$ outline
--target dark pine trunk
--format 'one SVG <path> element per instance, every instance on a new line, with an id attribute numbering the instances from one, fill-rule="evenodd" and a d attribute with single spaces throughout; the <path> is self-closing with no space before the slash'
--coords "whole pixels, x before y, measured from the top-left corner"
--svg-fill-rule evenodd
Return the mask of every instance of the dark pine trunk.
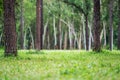
<path id="1" fill-rule="evenodd" d="M 94 49 L 93 50 L 97 52 L 101 51 L 100 37 L 100 30 L 101 32 L 100 28 L 101 30 L 100 23 L 100 0 L 93 0 L 94 2 Z"/>
<path id="2" fill-rule="evenodd" d="M 120 0 L 118 0 L 118 4 L 119 8 L 118 13 L 119 20 L 118 29 L 118 50 L 120 50 Z"/>
<path id="3" fill-rule="evenodd" d="M 4 30 L 5 44 L 5 56 L 9 56 L 12 55 L 17 56 L 17 38 L 16 31 L 15 16 L 15 0 L 3 0 L 4 8 Z"/>
<path id="4" fill-rule="evenodd" d="M 41 50 L 42 48 L 42 41 L 43 27 L 43 1 L 41 0 L 37 0 L 36 5 L 37 3 L 36 12 L 36 35 L 35 46 L 37 50 Z"/>

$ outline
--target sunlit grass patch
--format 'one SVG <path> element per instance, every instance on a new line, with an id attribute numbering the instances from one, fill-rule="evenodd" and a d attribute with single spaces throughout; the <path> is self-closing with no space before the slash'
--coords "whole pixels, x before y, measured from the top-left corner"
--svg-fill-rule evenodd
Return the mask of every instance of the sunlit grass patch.
<path id="1" fill-rule="evenodd" d="M 18 53 L 18 57 L 10 57 L 4 58 L 3 54 L 3 50 L 1 50 L 0 53 L 0 80 L 119 80 L 120 72 L 120 52 L 118 51 L 112 51 L 112 52 L 105 50 L 98 54 L 94 52 L 90 51 L 90 52 L 75 50 L 44 50 L 40 51 L 30 50 L 19 50 Z"/>

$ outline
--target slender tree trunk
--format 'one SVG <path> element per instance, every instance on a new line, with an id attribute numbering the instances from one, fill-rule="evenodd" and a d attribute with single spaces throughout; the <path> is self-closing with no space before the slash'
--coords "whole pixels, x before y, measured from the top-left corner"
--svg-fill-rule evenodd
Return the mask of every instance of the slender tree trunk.
<path id="1" fill-rule="evenodd" d="M 119 8 L 118 13 L 119 20 L 118 29 L 118 50 L 120 50 L 120 0 L 118 0 L 118 4 Z"/>
<path id="2" fill-rule="evenodd" d="M 46 43 L 45 45 L 46 37 L 47 29 L 49 21 L 47 19 L 47 21 L 44 27 L 43 40 L 43 45 L 44 49 L 45 47 Z"/>
<path id="3" fill-rule="evenodd" d="M 5 43 L 5 56 L 7 56 L 12 55 L 17 56 L 17 36 L 16 31 L 15 16 L 15 0 L 3 0 L 4 8 L 4 29 Z"/>
<path id="4" fill-rule="evenodd" d="M 31 43 L 30 48 L 33 49 L 34 49 L 34 39 L 31 28 L 29 26 L 30 35 L 31 39 Z"/>
<path id="5" fill-rule="evenodd" d="M 62 30 L 61 25 L 62 27 L 61 20 L 59 26 L 59 30 L 60 36 L 59 34 L 60 44 L 59 42 L 60 46 L 59 44 L 59 49 L 62 49 L 62 32 L 61 28 Z"/>
<path id="6" fill-rule="evenodd" d="M 92 43 L 92 31 L 91 27 L 92 27 L 90 23 L 89 23 L 88 27 L 89 25 L 89 32 L 90 30 L 89 34 L 90 32 L 89 41 L 89 51 L 91 49 Z"/>
<path id="7" fill-rule="evenodd" d="M 3 32 L 0 36 L 0 47 L 1 45 L 2 38 L 3 36 Z"/>
<path id="8" fill-rule="evenodd" d="M 100 30 L 101 32 L 100 28 L 101 30 L 100 21 L 100 0 L 93 0 L 94 2 L 94 49 L 93 50 L 97 52 L 101 51 L 101 47 L 100 38 Z"/>
<path id="9" fill-rule="evenodd" d="M 84 37 L 83 40 L 84 49 L 86 50 L 86 36 L 84 35 L 86 35 L 85 31 L 85 27 L 84 16 L 82 16 L 82 20 L 83 28 L 82 27 L 83 37 Z"/>
<path id="10" fill-rule="evenodd" d="M 20 7 L 21 11 L 20 22 L 20 48 L 23 49 L 24 49 L 24 21 L 23 12 L 24 14 L 23 9 L 23 0 L 21 0 L 21 6 L 20 4 L 21 9 Z"/>
<path id="11" fill-rule="evenodd" d="M 110 33 L 110 49 L 112 52 L 113 48 L 113 4 L 114 0 L 110 0 L 109 3 L 109 19 L 110 17 L 109 21 Z"/>
<path id="12" fill-rule="evenodd" d="M 43 27 L 43 1 L 41 0 L 37 0 L 37 1 L 36 5 L 37 3 L 36 11 L 36 34 L 35 47 L 37 50 L 41 50 L 42 48 L 42 41 Z"/>
<path id="13" fill-rule="evenodd" d="M 68 34 L 66 30 L 64 37 L 64 49 L 67 49 L 67 38 Z"/>
<path id="14" fill-rule="evenodd" d="M 56 30 L 55 19 L 54 17 L 53 21 L 53 25 L 54 33 L 54 49 L 56 49 L 57 45 L 57 35 L 55 34 L 57 34 Z"/>
<path id="15" fill-rule="evenodd" d="M 49 26 L 46 29 L 45 47 L 46 49 L 50 49 L 50 45 L 52 44 L 50 43 L 51 42 L 51 39 L 50 39 L 50 29 Z M 48 24 L 49 25 L 49 24 Z"/>
<path id="16" fill-rule="evenodd" d="M 103 23 L 103 27 L 104 39 L 104 47 L 106 47 L 106 26 L 104 22 Z"/>
<path id="17" fill-rule="evenodd" d="M 88 17 L 89 16 L 85 15 L 85 30 L 86 42 L 86 49 L 88 52 L 89 48 L 89 34 L 88 21 Z"/>
<path id="18" fill-rule="evenodd" d="M 72 33 L 71 24 L 72 23 L 68 22 L 69 26 L 69 41 L 70 49 L 73 49 L 73 42 L 72 37 L 73 37 Z"/>
<path id="19" fill-rule="evenodd" d="M 79 38 L 78 43 L 78 47 L 80 51 L 81 49 L 81 26 L 80 29 L 80 34 L 78 40 Z"/>

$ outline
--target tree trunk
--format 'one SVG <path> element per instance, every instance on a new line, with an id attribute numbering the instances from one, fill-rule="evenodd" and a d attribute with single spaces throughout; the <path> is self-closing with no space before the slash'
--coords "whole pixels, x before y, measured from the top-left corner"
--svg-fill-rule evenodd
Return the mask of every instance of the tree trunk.
<path id="1" fill-rule="evenodd" d="M 21 11 L 20 22 L 20 48 L 23 49 L 24 49 L 24 23 L 23 10 L 23 0 L 21 0 L 21 6 L 20 4 L 21 9 L 20 7 Z"/>
<path id="2" fill-rule="evenodd" d="M 88 17 L 89 16 L 85 15 L 85 30 L 86 42 L 86 49 L 88 52 L 89 48 L 89 34 L 88 21 Z"/>
<path id="3" fill-rule="evenodd" d="M 41 0 L 37 0 L 37 1 L 36 5 L 37 3 L 36 11 L 36 34 L 35 47 L 37 50 L 41 50 L 42 48 L 42 37 L 43 31 L 42 33 L 43 29 L 43 1 Z"/>
<path id="4" fill-rule="evenodd" d="M 12 55 L 17 56 L 17 36 L 16 31 L 15 16 L 15 0 L 3 0 L 4 8 L 4 29 L 5 43 L 5 56 L 9 56 Z"/>
<path id="5" fill-rule="evenodd" d="M 66 36 L 68 36 L 68 32 L 66 30 L 64 37 L 64 50 L 67 49 L 67 41 L 68 37 Z"/>
<path id="6" fill-rule="evenodd" d="M 73 36 L 71 27 L 71 23 L 69 22 L 68 21 L 69 27 L 69 43 L 70 49 L 73 49 L 73 42 L 72 38 Z"/>
<path id="7" fill-rule="evenodd" d="M 109 21 L 110 33 L 110 49 L 112 52 L 113 48 L 113 4 L 114 0 L 110 0 L 109 5 Z"/>
<path id="8" fill-rule="evenodd" d="M 31 40 L 31 44 L 30 49 L 34 49 L 34 39 L 31 28 L 29 26 L 30 36 Z"/>
<path id="9" fill-rule="evenodd" d="M 100 52 L 101 50 L 100 36 L 100 30 L 101 32 L 100 28 L 101 30 L 100 21 L 100 0 L 93 0 L 94 2 L 94 49 L 93 50 L 97 52 Z"/>
<path id="10" fill-rule="evenodd" d="M 46 43 L 45 45 L 46 41 L 45 43 L 46 39 L 46 35 L 49 22 L 48 19 L 44 27 L 43 40 L 43 48 L 45 48 L 45 47 Z"/>
<path id="11" fill-rule="evenodd" d="M 58 48 L 57 47 L 57 39 L 56 32 L 57 34 L 56 29 L 55 20 L 55 16 L 53 19 L 53 23 L 54 35 L 54 49 Z"/>
<path id="12" fill-rule="evenodd" d="M 84 35 L 86 35 L 85 31 L 85 27 L 84 16 L 82 16 L 82 22 L 83 26 L 82 26 L 83 38 L 83 42 L 84 48 L 86 51 L 86 36 Z"/>
<path id="13" fill-rule="evenodd" d="M 89 51 L 91 49 L 92 45 L 92 39 L 93 35 L 92 37 L 92 31 L 91 26 L 92 28 L 91 23 L 89 23 L 88 27 L 89 25 L 89 32 L 90 30 L 89 34 L 90 32 L 89 41 Z"/>
<path id="14" fill-rule="evenodd" d="M 119 21 L 118 28 L 118 50 L 120 50 L 120 0 L 118 2 L 119 9 L 118 12 Z"/>
<path id="15" fill-rule="evenodd" d="M 106 25 L 103 21 L 103 27 L 104 39 L 104 47 L 106 47 Z"/>
<path id="16" fill-rule="evenodd" d="M 81 31 L 81 26 L 80 28 L 80 32 L 78 40 L 78 47 L 80 51 L 81 49 L 81 36 L 82 32 Z"/>

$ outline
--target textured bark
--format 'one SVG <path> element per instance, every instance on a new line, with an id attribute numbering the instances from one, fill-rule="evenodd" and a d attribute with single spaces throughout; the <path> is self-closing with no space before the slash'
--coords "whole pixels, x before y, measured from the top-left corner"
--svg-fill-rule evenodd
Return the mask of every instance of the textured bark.
<path id="1" fill-rule="evenodd" d="M 35 43 L 35 47 L 37 50 L 41 50 L 42 48 L 42 37 L 43 31 L 42 33 L 43 29 L 43 1 L 41 0 L 37 0 L 37 4 L 36 2 L 37 6 L 36 9 L 36 36 Z"/>
<path id="2" fill-rule="evenodd" d="M 23 49 L 24 49 L 24 23 L 23 10 L 23 0 L 21 0 L 21 6 L 20 4 L 21 8 L 20 7 L 21 11 L 20 22 L 20 48 Z"/>
<path id="3" fill-rule="evenodd" d="M 100 0 L 93 0 L 94 2 L 94 49 L 93 50 L 97 52 L 101 51 L 100 37 L 100 30 L 101 32 L 100 28 L 101 30 L 100 21 Z"/>
<path id="4" fill-rule="evenodd" d="M 114 0 L 110 0 L 109 5 L 109 21 L 110 33 L 110 49 L 112 52 L 113 48 L 113 4 Z"/>
<path id="5" fill-rule="evenodd" d="M 4 29 L 5 43 L 5 56 L 7 56 L 12 55 L 17 56 L 17 37 L 16 32 L 15 17 L 15 0 L 3 0 L 4 8 Z"/>
<path id="6" fill-rule="evenodd" d="M 118 48 L 120 51 L 120 0 L 118 2 L 119 9 L 118 12 L 119 21 L 118 30 Z"/>

